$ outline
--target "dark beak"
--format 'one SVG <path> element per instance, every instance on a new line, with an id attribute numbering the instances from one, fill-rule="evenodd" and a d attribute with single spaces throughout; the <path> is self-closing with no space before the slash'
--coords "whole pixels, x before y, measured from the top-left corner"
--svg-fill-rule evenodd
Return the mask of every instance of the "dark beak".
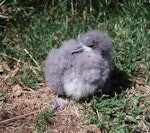
<path id="1" fill-rule="evenodd" d="M 72 54 L 83 52 L 85 50 L 81 47 L 77 48 L 76 50 L 72 51 Z"/>
<path id="2" fill-rule="evenodd" d="M 79 53 L 85 51 L 92 51 L 92 48 L 86 46 L 82 46 L 76 49 L 77 50 L 72 51 L 72 54 Z"/>

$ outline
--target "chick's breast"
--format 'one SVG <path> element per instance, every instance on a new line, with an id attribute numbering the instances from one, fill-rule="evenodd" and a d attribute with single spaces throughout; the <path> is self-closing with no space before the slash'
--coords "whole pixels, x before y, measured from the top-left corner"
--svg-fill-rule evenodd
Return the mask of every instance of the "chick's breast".
<path id="1" fill-rule="evenodd" d="M 103 63 L 107 63 L 105 62 L 103 62 L 103 58 L 101 55 L 94 51 L 89 51 L 91 52 L 83 52 L 75 55 L 73 63 L 72 62 L 73 66 L 71 70 L 67 72 L 66 73 L 64 77 L 64 87 L 66 94 L 66 95 L 78 100 L 79 99 L 87 97 L 90 95 L 94 94 L 96 90 L 100 87 L 102 87 L 105 81 L 103 79 L 102 75 L 105 70 L 103 70 Z"/>

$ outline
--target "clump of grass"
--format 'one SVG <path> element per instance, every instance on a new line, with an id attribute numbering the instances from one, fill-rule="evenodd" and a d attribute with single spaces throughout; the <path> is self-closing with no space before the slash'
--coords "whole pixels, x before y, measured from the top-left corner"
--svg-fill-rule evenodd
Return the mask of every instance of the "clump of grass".
<path id="1" fill-rule="evenodd" d="M 147 122 L 145 118 L 150 114 L 146 113 L 146 112 L 150 106 L 150 105 L 147 101 L 146 103 L 146 98 L 141 96 L 129 98 L 127 96 L 125 93 L 121 93 L 123 94 L 117 95 L 111 99 L 103 100 L 103 97 L 100 98 L 94 97 L 92 101 L 91 102 L 91 106 L 93 110 L 93 113 L 91 113 L 86 117 L 86 121 L 88 121 L 91 123 L 95 123 L 100 130 L 105 130 L 108 132 L 119 132 L 117 131 L 124 133 L 131 132 L 136 127 L 140 127 L 142 121 L 143 127 L 140 128 L 144 131 L 148 131 L 149 129 L 148 120 Z M 140 107 L 142 103 L 145 106 Z"/>
<path id="2" fill-rule="evenodd" d="M 35 131 L 34 132 L 44 131 L 45 128 L 52 114 L 52 109 L 46 109 L 43 111 L 38 113 L 35 120 L 35 125 L 36 123 L 35 127 Z"/>

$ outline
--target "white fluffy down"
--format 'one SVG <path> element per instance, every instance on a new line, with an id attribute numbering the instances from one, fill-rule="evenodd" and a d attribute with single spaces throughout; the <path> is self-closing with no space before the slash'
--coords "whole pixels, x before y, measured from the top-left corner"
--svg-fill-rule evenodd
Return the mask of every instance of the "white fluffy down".
<path id="1" fill-rule="evenodd" d="M 77 100 L 90 96 L 88 95 L 92 95 L 94 94 L 96 90 L 98 85 L 91 82 L 94 82 L 94 81 L 99 79 L 100 77 L 100 71 L 98 70 L 90 69 L 92 70 L 88 71 L 88 75 L 87 79 L 91 79 L 91 81 L 90 80 L 86 81 L 85 78 L 83 80 L 83 75 L 79 76 L 78 74 L 74 73 L 69 73 L 65 76 L 64 77 L 64 84 L 63 82 L 64 86 L 64 90 L 67 96 L 72 97 L 72 98 Z M 91 83 L 91 84 L 89 83 L 90 81 Z"/>
<path id="2" fill-rule="evenodd" d="M 67 75 L 69 76 L 65 78 L 64 81 L 64 88 L 66 95 L 73 98 L 74 99 L 79 99 L 82 95 L 82 89 L 80 88 L 83 88 L 83 84 L 80 80 L 79 82 L 79 79 L 73 76 L 75 74 L 70 74 L 72 75 Z"/>

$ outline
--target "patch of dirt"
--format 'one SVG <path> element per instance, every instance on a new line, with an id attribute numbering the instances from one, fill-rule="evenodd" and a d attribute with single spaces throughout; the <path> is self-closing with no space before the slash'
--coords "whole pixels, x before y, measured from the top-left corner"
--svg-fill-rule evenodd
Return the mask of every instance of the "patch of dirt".
<path id="1" fill-rule="evenodd" d="M 51 124 L 49 128 L 52 133 L 54 132 L 55 133 L 59 132 L 60 133 L 96 133 L 101 132 L 97 129 L 96 125 L 92 124 L 85 123 L 83 119 L 84 118 L 82 109 L 82 105 L 78 104 L 72 105 L 69 104 L 63 111 L 59 111 L 55 113 L 57 115 L 53 115 L 52 119 L 51 120 Z"/>
<path id="2" fill-rule="evenodd" d="M 1 62 L 0 67 L 0 132 L 7 133 L 17 133 L 19 132 L 30 133 L 35 129 L 35 125 L 36 113 L 41 111 L 45 109 L 46 108 L 50 108 L 51 103 L 54 98 L 54 97 L 53 93 L 49 91 L 48 87 L 44 86 L 36 90 L 35 90 L 28 88 L 23 88 L 16 84 L 17 85 L 8 85 L 6 81 L 10 78 L 9 77 L 16 73 L 17 69 L 18 68 L 15 68 L 11 69 L 5 62 Z M 83 104 L 74 104 L 70 101 L 68 106 L 63 110 L 59 111 L 55 111 L 50 118 L 49 121 L 45 127 L 44 131 L 49 131 L 52 133 L 72 133 L 76 132 L 81 133 L 96 133 L 100 132 L 94 124 L 85 123 L 83 119 L 83 112 L 82 108 Z"/>

